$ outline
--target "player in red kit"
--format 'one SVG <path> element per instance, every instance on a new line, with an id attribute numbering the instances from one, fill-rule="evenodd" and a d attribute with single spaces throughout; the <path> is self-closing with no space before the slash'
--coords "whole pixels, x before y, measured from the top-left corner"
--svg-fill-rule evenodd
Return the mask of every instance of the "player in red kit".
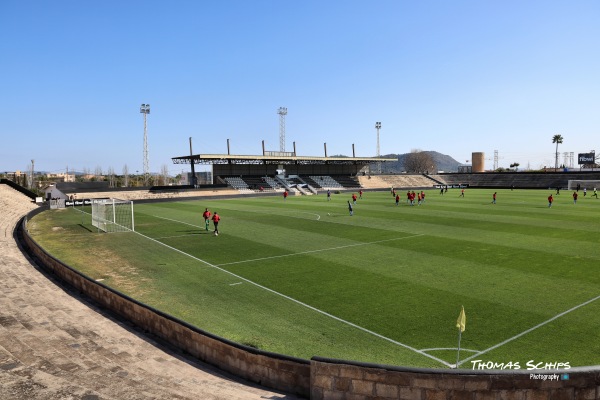
<path id="1" fill-rule="evenodd" d="M 211 216 L 211 212 L 206 208 L 203 214 L 203 217 L 205 221 L 205 230 L 208 231 L 209 229 L 209 224 Z"/>
<path id="2" fill-rule="evenodd" d="M 218 226 L 220 219 L 220 217 L 217 212 L 215 212 L 212 218 L 212 219 L 214 226 L 214 235 L 217 236 L 218 236 L 219 232 L 218 230 Z"/>

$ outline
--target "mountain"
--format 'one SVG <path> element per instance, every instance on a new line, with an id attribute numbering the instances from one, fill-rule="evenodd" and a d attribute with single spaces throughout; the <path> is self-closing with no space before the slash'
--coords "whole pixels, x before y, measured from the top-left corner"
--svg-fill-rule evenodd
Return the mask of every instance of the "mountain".
<path id="1" fill-rule="evenodd" d="M 437 167 L 436 171 L 429 171 L 432 172 L 442 171 L 447 172 L 458 172 L 458 167 L 462 164 L 449 156 L 435 151 L 423 151 L 431 156 Z M 404 159 L 408 153 L 403 154 L 392 154 L 382 155 L 382 158 L 397 158 L 398 162 L 386 162 L 381 164 L 382 173 L 396 173 L 405 172 L 404 166 Z"/>

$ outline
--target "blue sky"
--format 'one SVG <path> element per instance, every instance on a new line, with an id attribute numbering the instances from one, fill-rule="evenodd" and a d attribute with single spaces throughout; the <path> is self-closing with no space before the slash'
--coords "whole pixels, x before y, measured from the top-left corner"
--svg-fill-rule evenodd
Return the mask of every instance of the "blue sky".
<path id="1" fill-rule="evenodd" d="M 486 152 L 486 167 L 491 168 L 494 150 L 498 150 L 500 167 L 516 162 L 532 168 L 554 164 L 553 134 L 565 137 L 558 151 L 576 154 L 600 149 L 600 1 L 315 1 L 220 0 L 216 1 L 51 1 L 3 0 L 0 4 L 0 171 L 24 170 L 34 158 L 36 170 L 56 172 L 112 167 L 118 174 L 126 164 L 131 172 L 143 170 L 143 118 L 138 109 L 143 102 L 151 105 L 148 128 L 150 170 L 158 172 L 164 164 L 174 175 L 188 166 L 173 165 L 171 157 L 189 154 L 188 137 L 193 137 L 195 154 L 227 153 L 226 139 L 230 139 L 232 154 L 260 154 L 263 139 L 268 150 L 279 150 L 279 107 L 286 107 L 286 151 L 295 141 L 298 155 L 321 156 L 326 141 L 329 154 L 351 155 L 354 142 L 357 156 L 376 155 L 376 121 L 383 122 L 380 134 L 381 154 L 409 152 L 414 149 L 439 151 L 465 163 L 473 152 Z"/>

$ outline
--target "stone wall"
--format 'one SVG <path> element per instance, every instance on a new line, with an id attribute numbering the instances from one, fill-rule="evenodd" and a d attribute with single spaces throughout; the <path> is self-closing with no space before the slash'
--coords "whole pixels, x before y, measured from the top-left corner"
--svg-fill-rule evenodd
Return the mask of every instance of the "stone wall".
<path id="1" fill-rule="evenodd" d="M 333 360 L 313 356 L 311 362 L 311 399 L 386 400 L 390 399 L 415 400 L 442 400 L 457 399 L 480 400 L 502 400 L 506 399 L 525 400 L 537 400 L 600 399 L 600 368 L 573 368 L 569 370 L 551 371 L 482 371 L 406 368 Z M 542 375 L 554 377 L 544 380 Z"/>

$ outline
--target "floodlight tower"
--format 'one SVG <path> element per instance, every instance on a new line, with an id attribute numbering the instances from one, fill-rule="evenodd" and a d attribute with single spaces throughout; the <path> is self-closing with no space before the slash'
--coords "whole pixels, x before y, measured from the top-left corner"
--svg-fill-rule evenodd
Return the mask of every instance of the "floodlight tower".
<path id="1" fill-rule="evenodd" d="M 499 162 L 498 150 L 494 150 L 494 163 L 493 165 L 494 171 L 498 170 L 498 160 Z"/>
<path id="2" fill-rule="evenodd" d="M 149 177 L 149 162 L 148 151 L 147 128 L 147 116 L 150 112 L 150 104 L 142 104 L 140 108 L 140 113 L 144 114 L 144 126 L 143 149 L 143 165 L 144 181 L 144 185 L 147 186 Z"/>
<path id="3" fill-rule="evenodd" d="M 287 108 L 285 107 L 281 107 L 278 109 L 278 113 L 280 116 L 280 125 L 279 129 L 280 139 L 280 152 L 285 152 L 285 117 L 287 114 Z"/>
<path id="4" fill-rule="evenodd" d="M 376 157 L 379 158 L 380 158 L 380 136 L 381 122 L 376 122 L 375 127 L 377 131 L 377 138 Z M 381 162 L 378 162 L 377 165 L 377 172 L 380 173 L 381 173 Z"/>

